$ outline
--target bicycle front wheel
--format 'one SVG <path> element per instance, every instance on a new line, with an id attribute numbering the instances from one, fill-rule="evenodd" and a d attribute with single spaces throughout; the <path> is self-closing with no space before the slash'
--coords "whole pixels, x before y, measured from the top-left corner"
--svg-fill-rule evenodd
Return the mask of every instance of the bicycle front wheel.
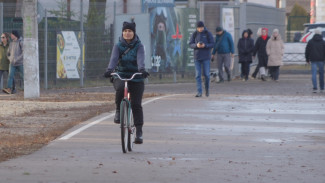
<path id="1" fill-rule="evenodd" d="M 133 109 L 129 108 L 130 112 L 129 113 L 129 124 L 130 128 L 128 130 L 128 150 L 131 151 L 132 151 L 135 139 L 136 132 L 136 128 L 135 128 L 133 115 L 132 110 Z"/>
<path id="2" fill-rule="evenodd" d="M 120 119 L 121 137 L 121 142 L 123 154 L 127 152 L 128 140 L 128 126 L 127 128 L 128 120 L 128 106 L 126 101 L 122 100 L 120 107 Z"/>

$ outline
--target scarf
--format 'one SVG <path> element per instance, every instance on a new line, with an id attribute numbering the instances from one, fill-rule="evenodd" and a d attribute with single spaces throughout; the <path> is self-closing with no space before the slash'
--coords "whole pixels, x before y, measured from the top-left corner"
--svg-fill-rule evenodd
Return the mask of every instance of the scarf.
<path id="1" fill-rule="evenodd" d="M 267 35 L 263 35 L 261 36 L 264 41 L 267 39 Z"/>

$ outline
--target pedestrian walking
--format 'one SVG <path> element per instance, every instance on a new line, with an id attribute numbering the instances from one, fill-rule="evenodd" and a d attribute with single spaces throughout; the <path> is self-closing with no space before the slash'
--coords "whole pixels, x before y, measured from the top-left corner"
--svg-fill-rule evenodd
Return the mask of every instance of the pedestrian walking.
<path id="1" fill-rule="evenodd" d="M 214 47 L 212 53 L 212 60 L 217 52 L 218 69 L 218 73 L 220 79 L 218 83 L 222 83 L 224 82 L 223 69 L 224 67 L 227 74 L 227 77 L 228 81 L 231 81 L 231 75 L 230 71 L 231 63 L 231 59 L 234 58 L 234 43 L 231 34 L 226 31 L 221 27 L 217 27 L 216 30 L 216 37 Z"/>
<path id="2" fill-rule="evenodd" d="M 306 62 L 311 65 L 312 80 L 313 88 L 313 93 L 316 93 L 318 89 L 317 82 L 317 71 L 318 69 L 319 79 L 319 83 L 320 91 L 323 92 L 324 90 L 324 69 L 325 49 L 325 44 L 323 38 L 321 34 L 321 30 L 322 29 L 318 28 L 315 31 L 315 35 L 313 36 L 311 40 L 309 40 L 306 47 L 305 54 Z"/>
<path id="3" fill-rule="evenodd" d="M 212 50 L 214 43 L 213 36 L 207 29 L 202 21 L 198 21 L 200 22 L 197 22 L 197 29 L 192 35 L 189 42 L 189 46 L 193 49 L 194 49 L 194 58 L 196 74 L 195 78 L 196 78 L 197 93 L 195 97 L 201 97 L 202 95 L 202 85 L 201 72 L 203 69 L 203 74 L 205 79 L 204 83 L 205 87 L 205 94 L 208 98 L 209 94 L 210 72 L 211 48 Z"/>
<path id="4" fill-rule="evenodd" d="M 278 29 L 274 29 L 271 37 L 268 41 L 266 47 L 266 49 L 268 57 L 268 67 L 271 77 L 272 80 L 277 81 L 278 81 L 279 77 L 280 66 L 283 65 L 282 58 L 283 60 L 284 48 L 284 44 L 282 40 L 281 36 Z"/>
<path id="5" fill-rule="evenodd" d="M 254 48 L 253 54 L 253 58 L 255 58 L 256 54 L 258 55 L 258 63 L 257 67 L 252 75 L 253 78 L 256 78 L 257 73 L 260 72 L 261 78 L 264 81 L 266 81 L 266 70 L 265 70 L 267 66 L 268 58 L 266 51 L 266 45 L 270 37 L 268 35 L 268 29 L 266 28 L 262 28 L 262 34 L 256 41 Z"/>
<path id="6" fill-rule="evenodd" d="M 250 64 L 252 63 L 252 56 L 254 48 L 254 40 L 249 37 L 249 33 L 248 30 L 244 30 L 242 34 L 242 38 L 240 38 L 237 45 L 239 56 L 239 63 L 241 63 L 241 71 L 243 79 L 243 81 L 247 81 L 248 80 Z"/>
<path id="7" fill-rule="evenodd" d="M 11 37 L 12 41 L 9 45 L 8 52 L 7 50 L 7 55 L 9 59 L 10 62 L 9 67 L 9 73 L 7 87 L 8 88 L 2 90 L 7 94 L 11 94 L 15 92 L 13 85 L 15 73 L 18 72 L 20 75 L 21 80 L 24 81 L 24 77 L 23 58 L 23 43 L 22 39 L 19 34 L 18 31 L 14 30 L 13 30 L 11 34 Z"/>
<path id="8" fill-rule="evenodd" d="M 248 28 L 247 30 L 248 34 L 248 37 L 252 39 L 254 43 L 253 35 L 253 31 L 252 30 Z M 244 79 L 242 72 L 240 76 L 241 76 L 241 79 Z M 247 72 L 248 72 L 249 75 L 250 71 L 250 65 Z M 252 58 L 252 60 L 253 60 L 253 59 Z"/>
<path id="9" fill-rule="evenodd" d="M 8 74 L 9 70 L 9 64 L 10 62 L 7 56 L 7 52 L 9 47 L 10 42 L 9 39 L 9 34 L 7 33 L 3 33 L 1 34 L 0 51 L 0 83 L 1 83 L 3 76 L 3 75 L 6 71 Z M 15 84 L 13 80 L 13 88 L 15 88 Z M 15 91 L 15 90 L 16 89 L 12 90 Z"/>
<path id="10" fill-rule="evenodd" d="M 252 74 L 251 78 L 253 79 L 256 79 L 256 76 L 259 71 L 259 69 L 258 64 L 257 64 L 253 73 L 257 72 L 256 73 L 255 77 L 254 78 Z M 261 38 L 262 32 L 262 28 L 258 28 L 256 35 L 257 35 L 257 40 L 260 36 Z M 257 57 L 253 56 L 253 60 Z M 255 47 L 256 42 L 254 45 Z"/>
<path id="11" fill-rule="evenodd" d="M 107 78 L 112 77 L 112 73 L 117 69 L 118 74 L 123 78 L 130 78 L 133 74 L 137 72 L 141 72 L 143 74 L 140 76 L 136 76 L 133 80 L 129 81 L 128 85 L 131 99 L 131 106 L 133 114 L 134 119 L 134 123 L 136 127 L 136 133 L 135 144 L 143 144 L 143 133 L 142 129 L 144 121 L 143 116 L 142 100 L 144 89 L 144 78 L 148 77 L 149 73 L 145 71 L 145 54 L 144 47 L 136 33 L 136 24 L 133 22 L 124 22 L 122 29 L 122 37 L 119 38 L 119 42 L 113 46 L 109 64 L 104 75 Z M 117 78 L 113 78 L 113 84 L 116 91 L 115 100 L 116 107 L 116 111 L 114 119 L 114 123 L 120 124 L 120 104 L 124 96 L 124 82 Z"/>

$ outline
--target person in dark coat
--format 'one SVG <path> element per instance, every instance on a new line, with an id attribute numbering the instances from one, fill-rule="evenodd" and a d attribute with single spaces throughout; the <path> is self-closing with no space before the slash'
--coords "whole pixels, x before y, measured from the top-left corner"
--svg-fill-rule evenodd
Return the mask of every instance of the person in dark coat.
<path id="1" fill-rule="evenodd" d="M 260 71 L 262 81 L 266 81 L 266 73 L 265 68 L 267 67 L 268 57 L 266 51 L 266 45 L 268 41 L 270 38 L 268 35 L 268 29 L 266 28 L 262 28 L 262 34 L 256 41 L 254 48 L 253 55 L 255 57 L 257 53 L 258 55 L 258 63 L 257 67 L 252 75 L 253 78 L 256 78 L 257 73 Z"/>
<path id="2" fill-rule="evenodd" d="M 196 76 L 197 93 L 195 97 L 202 97 L 202 91 L 201 70 L 203 70 L 203 74 L 205 78 L 205 93 L 208 98 L 209 94 L 210 71 L 211 50 L 214 46 L 214 42 L 213 35 L 207 30 L 202 21 L 198 21 L 200 22 L 197 22 L 197 29 L 192 35 L 190 39 L 189 44 L 190 48 L 194 49 L 194 60 L 195 64 Z"/>
<path id="3" fill-rule="evenodd" d="M 254 48 L 254 43 L 253 39 L 249 38 L 249 34 L 247 30 L 244 30 L 242 34 L 242 38 L 239 39 L 237 47 L 238 48 L 239 58 L 239 63 L 241 63 L 241 70 L 244 82 L 248 80 L 249 73 L 249 69 L 250 65 L 252 62 L 252 56 Z"/>
<path id="4" fill-rule="evenodd" d="M 315 34 L 312 39 L 308 41 L 305 52 L 306 62 L 311 65 L 312 79 L 313 88 L 313 92 L 316 93 L 318 88 L 317 85 L 317 70 L 318 68 L 319 78 L 319 83 L 320 91 L 323 92 L 324 90 L 324 70 L 325 50 L 325 43 L 321 34 L 321 31 L 318 27 L 315 31 Z"/>

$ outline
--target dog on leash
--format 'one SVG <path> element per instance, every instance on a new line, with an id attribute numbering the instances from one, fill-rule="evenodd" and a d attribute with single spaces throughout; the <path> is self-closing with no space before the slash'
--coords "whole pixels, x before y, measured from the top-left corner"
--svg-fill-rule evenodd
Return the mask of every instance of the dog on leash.
<path id="1" fill-rule="evenodd" d="M 219 80 L 218 73 L 217 69 L 216 71 L 210 71 L 210 82 L 218 82 Z"/>
<path id="2" fill-rule="evenodd" d="M 218 82 L 219 80 L 218 74 L 218 70 L 214 70 L 216 71 L 210 71 L 210 82 Z M 204 83 L 204 76 L 202 76 L 202 80 Z"/>

